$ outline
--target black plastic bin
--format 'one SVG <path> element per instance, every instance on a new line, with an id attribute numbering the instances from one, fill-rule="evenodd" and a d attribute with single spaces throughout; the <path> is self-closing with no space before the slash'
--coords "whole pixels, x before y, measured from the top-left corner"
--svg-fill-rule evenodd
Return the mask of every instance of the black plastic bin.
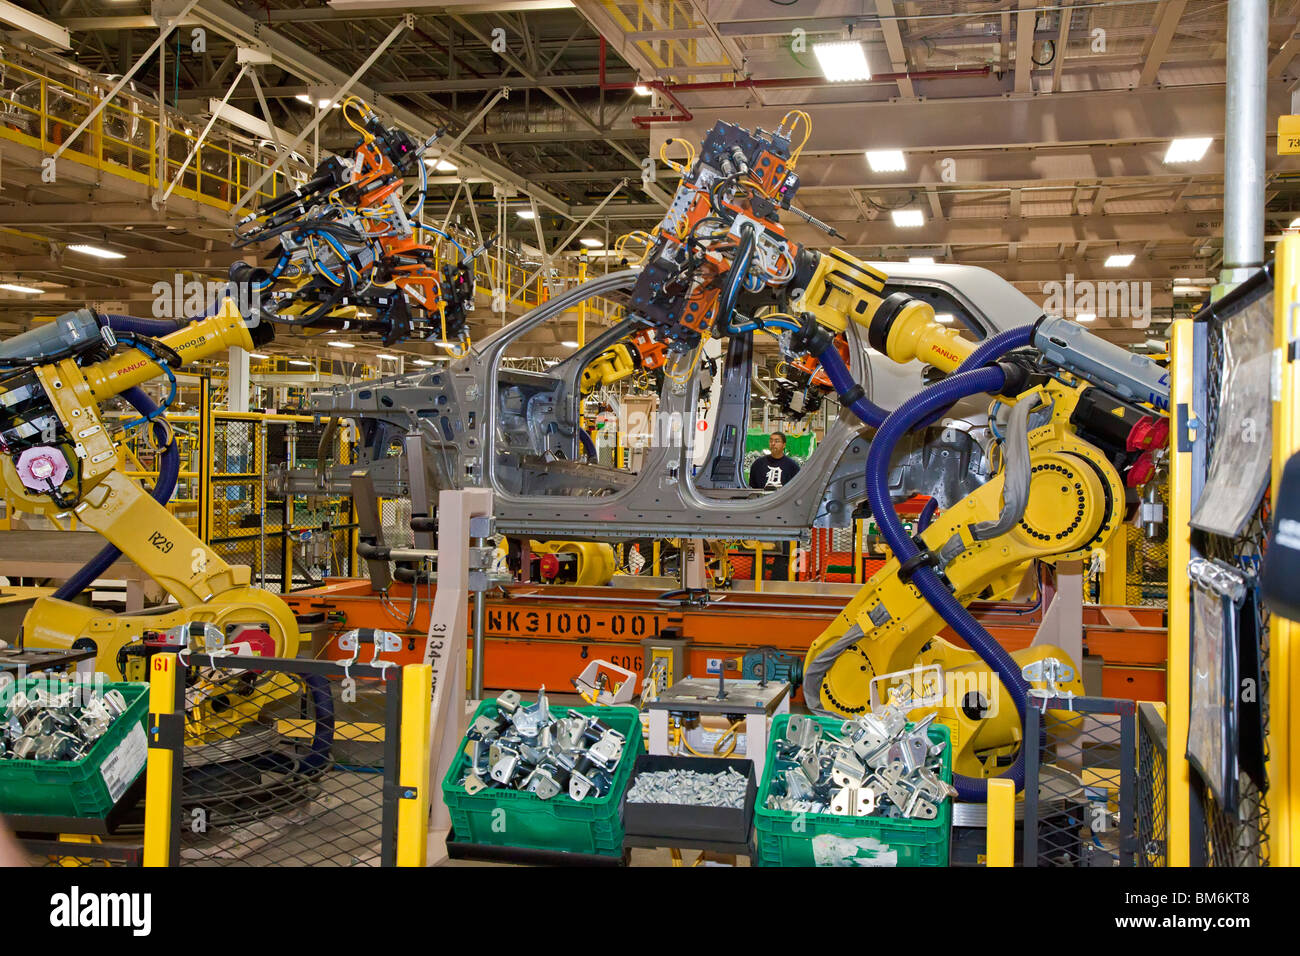
<path id="1" fill-rule="evenodd" d="M 719 774 L 731 767 L 748 778 L 743 809 L 686 805 L 629 802 L 624 794 L 623 822 L 626 835 L 642 842 L 652 838 L 661 846 L 674 846 L 673 840 L 727 844 L 748 844 L 751 833 L 757 789 L 753 763 L 749 759 L 683 757 L 644 755 L 637 757 L 628 785 L 628 793 L 641 773 L 681 770 Z"/>

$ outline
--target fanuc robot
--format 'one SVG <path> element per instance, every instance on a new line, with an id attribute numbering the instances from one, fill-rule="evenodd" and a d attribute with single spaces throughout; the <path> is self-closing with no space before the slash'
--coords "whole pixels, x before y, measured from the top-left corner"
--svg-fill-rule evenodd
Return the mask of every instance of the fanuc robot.
<path id="1" fill-rule="evenodd" d="M 1086 558 L 1106 544 L 1125 519 L 1125 486 L 1145 482 L 1167 437 L 1168 377 L 1157 364 L 1096 337 L 1075 323 L 1048 317 L 975 344 L 936 320 L 932 306 L 904 293 L 885 294 L 886 276 L 840 249 L 814 251 L 788 239 L 779 217 L 787 212 L 833 235 L 833 230 L 791 204 L 799 183 L 792 137 L 803 114 L 795 112 L 773 133 L 717 122 L 696 154 L 689 144 L 679 187 L 662 222 L 645 240 L 644 264 L 628 303 L 665 347 L 667 377 L 691 375 L 706 337 L 768 334 L 778 338 L 784 363 L 805 373 L 798 386 L 816 389 L 819 375 L 873 434 L 866 465 L 867 501 L 893 555 L 808 650 L 804 670 L 804 697 L 815 712 L 853 715 L 869 709 L 873 677 L 940 670 L 945 690 L 970 688 L 927 708 L 952 729 L 960 798 L 983 799 L 987 777 L 1004 772 L 1023 784 L 1023 756 L 1013 756 L 1032 681 L 1043 691 L 1082 691 L 1075 664 L 1058 648 L 1038 646 L 1008 655 L 965 609 L 972 600 L 1013 588 L 1032 563 Z M 991 420 L 1001 424 L 1001 461 L 993 478 L 931 520 L 914 539 L 905 532 L 890 499 L 888 476 L 892 452 L 905 433 L 938 420 L 958 400 L 981 394 L 991 396 Z M 861 323 L 871 346 L 898 363 L 921 361 L 945 376 L 889 413 L 871 403 L 844 363 L 844 332 L 849 322 Z M 967 644 L 963 648 L 939 636 L 947 625 Z"/>
<path id="2" fill-rule="evenodd" d="M 179 469 L 179 451 L 164 412 L 171 399 L 159 406 L 138 386 L 163 374 L 175 385 L 174 369 L 237 346 L 252 350 L 255 341 L 232 300 L 227 299 L 219 314 L 186 323 L 77 311 L 0 343 L 0 492 L 13 509 L 50 516 L 71 513 L 110 543 L 52 596 L 38 599 L 23 621 L 23 640 L 36 648 L 94 648 L 96 670 L 120 678 L 129 652 L 150 635 L 214 632 L 225 646 L 241 644 L 261 656 L 296 656 L 300 638 L 295 616 L 278 596 L 250 585 L 250 568 L 228 565 L 164 507 L 173 492 Z M 123 553 L 163 588 L 177 603 L 139 613 L 114 614 L 72 602 Z M 144 428 L 161 460 L 159 480 L 151 495 L 123 473 L 119 429 Z M 139 416 L 115 427 L 102 416 L 104 404 L 117 396 L 125 400 Z M 266 342 L 265 325 L 256 329 L 259 344 Z"/>

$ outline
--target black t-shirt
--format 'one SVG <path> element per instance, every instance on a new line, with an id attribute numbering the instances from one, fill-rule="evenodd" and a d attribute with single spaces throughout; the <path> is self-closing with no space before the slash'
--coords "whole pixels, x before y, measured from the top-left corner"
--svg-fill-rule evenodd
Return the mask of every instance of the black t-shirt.
<path id="1" fill-rule="evenodd" d="M 756 489 L 773 489 L 782 487 L 790 482 L 799 471 L 799 464 L 787 455 L 777 459 L 768 454 L 756 459 L 751 468 L 749 478 L 750 487 Z"/>

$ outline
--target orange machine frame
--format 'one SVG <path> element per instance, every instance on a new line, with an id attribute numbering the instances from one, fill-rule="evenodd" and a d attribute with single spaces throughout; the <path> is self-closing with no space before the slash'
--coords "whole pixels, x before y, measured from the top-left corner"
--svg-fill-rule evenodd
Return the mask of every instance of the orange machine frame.
<path id="1" fill-rule="evenodd" d="M 708 658 L 733 658 L 767 645 L 802 659 L 809 645 L 843 607 L 842 595 L 728 592 L 723 599 L 702 607 L 660 602 L 652 590 L 518 584 L 488 596 L 486 620 L 485 687 L 497 689 L 536 690 L 540 685 L 564 689 L 592 658 L 606 658 L 644 676 L 644 641 L 675 627 L 687 641 L 686 664 L 689 673 L 706 674 Z M 1103 658 L 1102 695 L 1109 697 L 1154 701 L 1165 700 L 1166 635 L 1162 608 L 1084 605 L 1084 653 Z M 313 648 L 318 657 L 341 659 L 334 640 L 345 629 L 363 627 L 395 630 L 407 637 L 402 651 L 390 656 L 401 664 L 421 661 L 430 605 L 423 591 L 410 629 L 397 628 L 391 613 L 365 579 L 330 579 L 321 587 L 285 596 L 297 615 L 334 614 L 331 637 Z M 1019 607 L 1003 604 L 974 604 L 974 615 L 1010 652 L 1030 645 L 1043 612 L 1018 613 Z M 390 603 L 405 609 L 410 586 L 394 583 Z M 960 645 L 956 636 L 945 630 L 943 637 Z"/>

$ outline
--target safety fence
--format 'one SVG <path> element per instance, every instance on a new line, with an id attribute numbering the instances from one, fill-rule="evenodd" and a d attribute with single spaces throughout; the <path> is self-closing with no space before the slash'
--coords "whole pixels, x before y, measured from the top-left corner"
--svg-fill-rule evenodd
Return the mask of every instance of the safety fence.
<path id="1" fill-rule="evenodd" d="M 183 660 L 173 655 L 157 655 L 152 671 L 149 783 L 145 839 L 146 861 L 154 865 L 203 866 L 390 866 L 422 857 L 427 825 L 429 669 L 425 665 L 379 666 L 299 659 L 225 657 L 194 654 Z"/>
<path id="2" fill-rule="evenodd" d="M 1138 761 L 1136 742 L 1136 703 L 1130 700 L 1080 697 L 1031 698 L 1024 715 L 1024 741 L 1037 743 L 1026 747 L 1024 803 L 1023 856 L 1024 866 L 1090 867 L 1134 865 L 1138 841 L 1135 825 L 1135 796 Z"/>
<path id="3" fill-rule="evenodd" d="M 1192 558 L 1206 558 L 1239 574 L 1246 583 L 1244 599 L 1232 610 L 1230 625 L 1217 634 L 1195 610 L 1197 586 L 1187 586 L 1188 570 L 1178 569 L 1184 594 L 1193 604 L 1190 646 L 1191 658 L 1221 641 L 1220 655 L 1233 658 L 1233 665 L 1254 687 L 1261 764 L 1268 762 L 1270 710 L 1270 616 L 1255 586 L 1270 522 L 1268 492 L 1252 500 L 1243 447 L 1256 446 L 1249 429 L 1268 419 L 1268 391 L 1260 392 L 1260 377 L 1267 383 L 1271 368 L 1273 292 L 1266 284 L 1259 295 L 1243 297 L 1226 307 L 1205 309 L 1195 317 L 1193 363 L 1198 403 L 1195 409 L 1205 439 L 1194 453 Z M 1270 855 L 1269 827 L 1270 809 L 1263 771 L 1248 774 L 1244 731 L 1251 721 L 1237 716 L 1241 724 L 1232 732 L 1223 732 L 1221 747 L 1231 755 L 1231 767 L 1222 782 L 1211 779 L 1216 772 L 1192 765 L 1191 863 L 1210 866 L 1268 866 Z M 1254 503 L 1242 526 L 1234 533 L 1210 529 L 1200 507 L 1203 496 L 1219 508 L 1229 501 Z M 1242 706 L 1242 693 L 1235 685 L 1224 692 L 1221 709 L 1237 712 Z M 1221 457 L 1231 474 L 1226 492 L 1216 486 L 1215 474 Z M 1203 701 L 1202 691 L 1195 686 L 1189 707 L 1196 711 Z M 1219 675 L 1213 674 L 1209 682 L 1218 684 Z M 1215 791 L 1226 788 L 1230 799 Z"/>
<path id="4" fill-rule="evenodd" d="M 1137 737 L 1137 768 L 1135 802 L 1137 846 L 1136 862 L 1139 867 L 1167 867 L 1168 818 L 1167 811 L 1168 771 L 1168 747 L 1167 730 L 1161 705 L 1151 702 L 1141 702 L 1138 706 Z"/>
<path id="5" fill-rule="evenodd" d="M 281 592 L 318 585 L 327 576 L 352 576 L 359 566 L 355 551 L 357 527 L 350 495 L 289 495 L 275 491 L 267 476 L 286 469 L 323 467 L 355 461 L 355 447 L 348 428 L 331 429 L 309 416 L 214 411 L 209 414 L 170 416 L 181 453 L 181 469 L 176 492 L 168 508 L 228 563 L 250 567 L 253 584 Z M 129 476 L 150 482 L 156 480 L 159 455 L 137 431 L 124 444 Z"/>

